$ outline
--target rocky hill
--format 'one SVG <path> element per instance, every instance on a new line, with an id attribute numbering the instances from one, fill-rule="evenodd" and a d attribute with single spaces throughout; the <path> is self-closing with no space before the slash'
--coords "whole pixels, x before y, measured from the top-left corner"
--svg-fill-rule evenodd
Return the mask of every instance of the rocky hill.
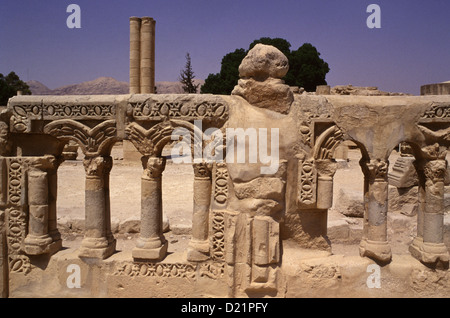
<path id="1" fill-rule="evenodd" d="M 68 85 L 57 88 L 52 90 L 40 82 L 33 80 L 27 82 L 33 95 L 104 95 L 125 94 L 129 94 L 129 86 L 128 82 L 122 82 L 110 77 L 101 77 L 91 81 L 83 82 L 78 84 Z M 156 92 L 159 94 L 179 94 L 183 93 L 181 83 L 177 82 L 169 82 L 165 81 L 163 82 L 156 82 Z M 198 84 L 202 85 L 205 82 L 202 80 L 193 80 Z"/>

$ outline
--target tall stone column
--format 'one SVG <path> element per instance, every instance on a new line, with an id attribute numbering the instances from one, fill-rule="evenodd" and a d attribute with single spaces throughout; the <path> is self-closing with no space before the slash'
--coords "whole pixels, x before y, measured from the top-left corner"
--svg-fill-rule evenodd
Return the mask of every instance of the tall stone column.
<path id="1" fill-rule="evenodd" d="M 368 161 L 362 160 L 360 162 L 364 175 L 364 205 L 365 211 L 363 237 L 360 246 L 360 254 L 362 257 L 366 256 L 381 262 L 388 262 L 392 259 L 392 254 L 390 246 L 387 240 L 387 221 L 388 199 L 388 160 L 375 159 Z"/>
<path id="2" fill-rule="evenodd" d="M 81 257 L 105 259 L 113 254 L 115 250 L 116 242 L 111 232 L 109 205 L 109 174 L 112 167 L 112 158 L 109 156 L 98 156 L 96 157 L 86 157 L 83 163 L 86 171 L 85 192 L 85 236 L 82 242 L 79 255 Z"/>
<path id="3" fill-rule="evenodd" d="M 211 177 L 211 170 L 207 163 L 201 162 L 203 163 L 194 163 L 194 188 L 192 230 L 192 237 L 189 245 L 187 257 L 189 261 L 204 261 L 210 257 L 209 230 L 209 210 L 210 210 L 212 182 Z"/>
<path id="4" fill-rule="evenodd" d="M 130 20 L 130 75 L 130 81 L 129 86 L 130 94 L 140 94 L 140 44 L 141 46 L 140 39 L 141 19 L 136 17 L 131 17 Z"/>
<path id="5" fill-rule="evenodd" d="M 155 71 L 155 20 L 149 17 L 144 17 L 141 19 L 140 40 L 140 94 L 147 94 L 154 93 L 155 79 L 154 81 Z"/>
<path id="6" fill-rule="evenodd" d="M 165 169 L 166 159 L 161 157 L 155 157 L 143 156 L 142 159 L 144 170 L 141 180 L 141 231 L 140 236 L 136 243 L 136 246 L 132 252 L 133 259 L 160 260 L 166 256 L 168 244 L 163 235 L 162 183 L 162 173 Z"/>
<path id="7" fill-rule="evenodd" d="M 428 160 L 423 166 L 423 170 L 419 169 L 419 176 L 423 174 L 422 179 L 419 177 L 419 203 L 418 230 L 417 235 L 410 247 L 410 253 L 424 263 L 435 263 L 440 262 L 445 263 L 449 263 L 449 254 L 447 248 L 444 243 L 444 180 L 447 167 L 447 163 L 445 159 L 438 159 L 434 160 Z"/>

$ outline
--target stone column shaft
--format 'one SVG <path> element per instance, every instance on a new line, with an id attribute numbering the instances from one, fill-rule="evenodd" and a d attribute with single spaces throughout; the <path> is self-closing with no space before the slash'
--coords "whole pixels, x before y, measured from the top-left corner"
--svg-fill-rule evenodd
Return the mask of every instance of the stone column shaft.
<path id="1" fill-rule="evenodd" d="M 364 229 L 364 235 L 360 245 L 360 255 L 372 258 L 382 262 L 389 262 L 392 257 L 391 249 L 387 239 L 387 221 L 388 199 L 388 177 L 387 179 L 388 163 L 386 160 L 370 160 L 370 162 L 361 162 L 365 178 L 364 201 L 365 212 Z"/>
<path id="2" fill-rule="evenodd" d="M 136 94 L 140 93 L 140 39 L 141 19 L 133 16 L 130 20 L 130 84 L 129 82 L 130 88 L 130 94 Z"/>
<path id="3" fill-rule="evenodd" d="M 109 205 L 109 173 L 112 166 L 112 158 L 99 156 L 91 158 L 85 158 L 84 165 L 86 170 L 85 191 L 85 236 L 82 242 L 79 256 L 81 257 L 105 259 L 114 253 L 116 243 L 111 232 Z"/>
<path id="4" fill-rule="evenodd" d="M 32 169 L 28 174 L 28 193 L 29 213 L 28 234 L 24 241 L 25 245 L 25 250 L 27 254 L 34 255 L 45 253 L 45 252 L 52 240 L 48 233 L 48 215 L 49 211 L 48 198 L 48 177 L 46 172 L 36 169 Z"/>
<path id="5" fill-rule="evenodd" d="M 333 199 L 333 177 L 337 169 L 337 164 L 331 160 L 316 160 L 316 165 L 318 177 L 317 178 L 317 200 L 316 198 L 317 205 L 317 209 L 328 209 L 332 207 Z"/>
<path id="6" fill-rule="evenodd" d="M 49 192 L 48 201 L 49 199 L 48 229 L 49 234 L 52 238 L 53 242 L 58 246 L 58 251 L 62 246 L 61 235 L 57 227 L 57 197 L 58 181 L 57 170 L 59 166 L 64 160 L 61 158 L 57 158 L 55 162 L 55 168 L 48 170 L 48 194 Z"/>
<path id="7" fill-rule="evenodd" d="M 27 186 L 28 191 L 27 195 L 29 210 L 28 235 L 25 239 L 25 252 L 30 255 L 37 255 L 47 253 L 52 254 L 57 251 L 62 247 L 62 243 L 60 234 L 57 228 L 56 215 L 56 200 L 57 182 L 56 177 L 58 166 L 62 162 L 53 156 L 42 156 L 28 159 L 30 167 L 28 171 Z"/>
<path id="8" fill-rule="evenodd" d="M 211 199 L 211 191 L 212 187 L 211 182 L 211 172 L 205 163 L 201 163 L 197 164 L 194 164 L 194 169 L 195 173 L 194 182 L 193 205 L 192 236 L 188 251 L 188 261 L 202 261 L 207 259 L 210 257 L 209 250 L 210 246 L 209 241 L 209 215 Z"/>
<path id="9" fill-rule="evenodd" d="M 147 94 L 154 93 L 154 87 L 155 83 L 154 79 L 155 69 L 155 22 L 152 18 L 146 17 L 141 18 L 140 41 L 140 94 Z"/>
<path id="10" fill-rule="evenodd" d="M 413 241 L 410 247 L 410 253 L 424 263 L 435 263 L 439 262 L 448 263 L 450 258 L 447 248 L 444 243 L 444 181 L 447 164 L 443 158 L 442 160 L 430 160 L 418 169 L 419 181 L 419 208 L 417 237 Z"/>
<path id="11" fill-rule="evenodd" d="M 168 244 L 163 235 L 162 182 L 162 173 L 165 167 L 165 158 L 159 158 L 144 156 L 142 160 L 144 165 L 144 172 L 141 181 L 141 231 L 140 236 L 132 253 L 133 259 L 159 260 L 163 259 L 167 253 Z"/>

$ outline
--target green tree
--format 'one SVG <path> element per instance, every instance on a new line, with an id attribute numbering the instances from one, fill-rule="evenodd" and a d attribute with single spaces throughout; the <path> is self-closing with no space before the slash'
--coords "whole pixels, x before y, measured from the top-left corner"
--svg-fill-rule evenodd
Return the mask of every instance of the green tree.
<path id="1" fill-rule="evenodd" d="M 194 84 L 194 81 L 193 81 L 195 77 L 194 73 L 192 69 L 191 58 L 189 53 L 187 53 L 186 56 L 186 62 L 185 67 L 180 73 L 180 81 L 182 85 L 182 88 L 185 93 L 197 93 L 197 90 L 199 86 L 199 84 Z"/>
<path id="2" fill-rule="evenodd" d="M 244 49 L 236 49 L 235 51 L 227 54 L 223 57 L 221 64 L 221 69 L 219 73 L 215 74 L 209 74 L 204 84 L 201 88 L 201 93 L 205 93 L 226 95 L 230 95 L 235 86 L 236 86 L 239 79 L 239 72 L 238 68 L 247 53 Z"/>
<path id="3" fill-rule="evenodd" d="M 291 45 L 287 40 L 280 38 L 275 38 L 263 37 L 251 43 L 247 52 L 243 49 L 238 49 L 231 53 L 228 53 L 222 60 L 220 73 L 214 74 L 210 74 L 201 88 L 201 93 L 222 94 L 229 95 L 237 84 L 239 79 L 239 73 L 238 69 L 243 59 L 254 46 L 259 43 L 267 45 L 271 45 L 279 49 L 289 59 L 289 70 L 284 79 L 287 85 L 304 87 L 306 91 L 315 91 L 317 85 L 326 85 L 325 77 L 329 70 L 329 65 L 320 58 L 320 54 L 315 47 L 308 43 L 303 44 L 297 51 L 290 51 Z"/>
<path id="4" fill-rule="evenodd" d="M 290 66 L 289 71 L 284 80 L 289 85 L 302 87 L 307 91 L 315 91 L 317 85 L 326 85 L 327 83 L 325 79 L 327 74 L 330 70 L 329 65 L 324 60 L 320 58 L 320 54 L 314 46 L 309 43 L 305 43 L 297 50 L 290 53 L 289 64 Z"/>
<path id="5" fill-rule="evenodd" d="M 32 95 L 28 85 L 20 79 L 18 75 L 15 74 L 15 72 L 10 72 L 6 77 L 2 74 L 0 74 L 0 105 L 4 106 L 8 104 L 8 99 L 16 95 L 18 91 L 22 91 L 22 94 L 27 95 Z"/>

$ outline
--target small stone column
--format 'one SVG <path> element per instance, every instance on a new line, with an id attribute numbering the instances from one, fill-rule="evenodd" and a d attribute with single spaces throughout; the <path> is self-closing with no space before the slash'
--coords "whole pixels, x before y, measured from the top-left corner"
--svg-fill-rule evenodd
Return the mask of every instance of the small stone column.
<path id="1" fill-rule="evenodd" d="M 443 238 L 444 230 L 444 180 L 447 167 L 446 159 L 428 160 L 423 166 L 423 170 L 419 168 L 419 209 L 417 231 L 417 236 L 410 247 L 410 253 L 424 263 L 435 263 L 440 262 L 445 263 L 449 263 L 449 254 Z"/>
<path id="2" fill-rule="evenodd" d="M 83 163 L 86 171 L 85 192 L 85 236 L 82 242 L 80 250 L 79 257 L 94 258 L 104 259 L 112 255 L 115 250 L 116 242 L 111 232 L 109 205 L 109 174 L 112 167 L 112 158 L 109 156 L 99 156 L 95 157 L 86 157 Z"/>
<path id="3" fill-rule="evenodd" d="M 24 241 L 26 253 L 32 255 L 38 255 L 43 253 L 52 242 L 52 238 L 48 235 L 48 215 L 49 211 L 48 196 L 48 177 L 46 172 L 35 169 L 32 169 L 28 174 L 28 192 L 29 214 L 29 221 L 28 234 Z"/>
<path id="4" fill-rule="evenodd" d="M 141 180 L 141 231 L 140 236 L 132 253 L 133 259 L 158 260 L 163 259 L 167 253 L 168 244 L 163 235 L 162 183 L 162 173 L 165 169 L 166 159 L 161 157 L 155 157 L 143 156 L 142 159 L 144 170 Z"/>
<path id="5" fill-rule="evenodd" d="M 203 162 L 201 163 L 193 163 L 194 171 L 194 185 L 193 202 L 192 236 L 188 250 L 187 259 L 190 261 L 203 261 L 210 258 L 209 231 L 209 212 L 210 210 L 212 182 L 211 177 L 211 167 L 209 167 L 207 163 Z"/>
<path id="6" fill-rule="evenodd" d="M 130 87 L 130 94 L 139 94 L 140 92 L 140 39 L 141 19 L 136 17 L 131 17 L 130 20 L 130 81 L 129 85 Z"/>
<path id="7" fill-rule="evenodd" d="M 61 237 L 56 226 L 56 195 L 54 192 L 56 185 L 53 184 L 53 177 L 60 163 L 54 156 L 45 156 L 42 157 L 30 159 L 29 164 L 30 164 L 27 176 L 28 202 L 29 209 L 28 232 L 27 236 L 24 241 L 25 251 L 28 255 L 38 255 L 46 253 L 52 254 L 62 247 Z"/>
<path id="8" fill-rule="evenodd" d="M 364 175 L 364 205 L 365 211 L 363 237 L 360 246 L 360 254 L 362 257 L 366 256 L 381 262 L 389 262 L 392 257 L 391 249 L 387 239 L 387 221 L 388 199 L 388 160 L 376 159 L 368 161 L 362 160 L 360 162 Z"/>
<path id="9" fill-rule="evenodd" d="M 57 227 L 57 196 L 58 182 L 57 171 L 60 165 L 64 160 L 63 157 L 55 158 L 54 166 L 48 170 L 49 196 L 48 230 L 50 236 L 51 236 L 54 243 L 57 247 L 54 247 L 58 250 L 62 248 L 62 244 L 61 235 Z"/>
<path id="10" fill-rule="evenodd" d="M 155 73 L 155 20 L 149 17 L 144 17 L 141 19 L 140 40 L 140 94 L 147 94 L 154 93 L 155 81 L 154 79 Z"/>
<path id="11" fill-rule="evenodd" d="M 315 160 L 318 178 L 317 176 L 317 209 L 329 209 L 332 207 L 333 199 L 333 177 L 336 172 L 337 168 L 337 163 L 331 160 L 327 159 L 321 160 Z"/>

